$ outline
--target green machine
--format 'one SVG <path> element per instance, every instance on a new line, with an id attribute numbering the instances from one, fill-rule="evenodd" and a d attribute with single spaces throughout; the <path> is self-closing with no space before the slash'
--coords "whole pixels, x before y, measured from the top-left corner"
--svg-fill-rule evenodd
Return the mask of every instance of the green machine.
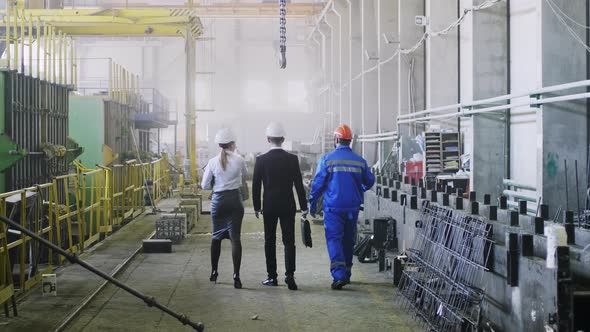
<path id="1" fill-rule="evenodd" d="M 96 95 L 98 96 L 70 96 L 69 103 L 70 110 L 69 115 L 69 130 L 71 137 L 85 147 L 84 152 L 77 158 L 85 165 L 92 168 L 98 165 L 109 165 L 121 155 L 135 151 L 133 143 L 132 133 L 135 129 L 135 115 L 137 111 L 137 106 L 124 104 L 111 100 L 106 96 Z"/>

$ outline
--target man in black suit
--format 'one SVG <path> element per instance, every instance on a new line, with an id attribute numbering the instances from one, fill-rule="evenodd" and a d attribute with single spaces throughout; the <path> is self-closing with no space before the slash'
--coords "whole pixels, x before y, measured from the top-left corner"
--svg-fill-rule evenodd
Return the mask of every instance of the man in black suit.
<path id="1" fill-rule="evenodd" d="M 293 185 L 297 192 L 300 208 L 305 216 L 307 212 L 307 201 L 297 156 L 289 153 L 282 149 L 285 133 L 283 127 L 277 123 L 271 123 L 266 130 L 267 139 L 271 146 L 270 150 L 266 153 L 257 157 L 254 169 L 252 191 L 254 209 L 257 219 L 262 212 L 263 216 L 265 239 L 265 252 L 268 278 L 261 283 L 267 286 L 277 286 L 276 243 L 277 222 L 280 221 L 283 244 L 284 244 L 286 275 L 285 282 L 290 290 L 298 290 L 294 279 L 295 265 L 295 224 L 296 206 L 293 191 Z M 261 206 L 261 186 L 264 186 L 263 206 Z"/>

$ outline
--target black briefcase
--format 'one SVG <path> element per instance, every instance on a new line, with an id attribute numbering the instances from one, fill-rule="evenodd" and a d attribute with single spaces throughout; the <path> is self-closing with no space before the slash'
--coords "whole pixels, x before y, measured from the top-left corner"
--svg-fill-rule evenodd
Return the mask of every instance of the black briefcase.
<path id="1" fill-rule="evenodd" d="M 301 220 L 301 233 L 303 244 L 307 247 L 311 248 L 312 246 L 312 241 L 310 224 L 308 220 L 303 218 Z"/>

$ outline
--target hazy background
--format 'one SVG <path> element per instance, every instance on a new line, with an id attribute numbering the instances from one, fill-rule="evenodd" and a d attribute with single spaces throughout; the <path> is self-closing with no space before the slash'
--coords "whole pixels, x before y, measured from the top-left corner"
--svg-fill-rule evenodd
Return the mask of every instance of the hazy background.
<path id="1" fill-rule="evenodd" d="M 290 140 L 309 142 L 322 124 L 308 103 L 308 97 L 312 83 L 308 79 L 315 70 L 311 49 L 306 48 L 304 41 L 309 31 L 308 22 L 302 19 L 288 19 L 287 24 L 287 52 L 288 66 L 285 71 L 278 68 L 278 19 L 203 19 L 205 33 L 197 43 L 196 59 L 197 63 L 196 101 L 197 109 L 215 111 L 198 113 L 197 130 L 199 144 L 208 144 L 213 152 L 217 149 L 212 140 L 218 128 L 225 126 L 232 128 L 238 137 L 239 151 L 247 153 L 267 150 L 264 130 L 269 121 L 281 121 L 285 126 Z M 139 76 L 145 93 L 149 95 L 151 87 L 157 89 L 170 101 L 172 119 L 178 111 L 179 124 L 177 139 L 180 150 L 184 153 L 184 81 L 185 75 L 184 42 L 181 38 L 113 38 L 109 40 L 87 37 L 77 39 L 78 46 L 80 91 L 84 93 L 84 87 L 104 86 L 108 80 L 108 63 L 110 58 Z M 162 146 L 170 152 L 173 148 L 174 137 L 172 127 L 162 131 Z"/>

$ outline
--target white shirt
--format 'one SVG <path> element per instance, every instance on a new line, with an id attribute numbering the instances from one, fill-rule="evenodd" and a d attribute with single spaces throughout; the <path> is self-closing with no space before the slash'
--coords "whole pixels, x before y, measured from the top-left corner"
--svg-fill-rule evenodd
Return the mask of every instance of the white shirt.
<path id="1" fill-rule="evenodd" d="M 230 151 L 226 151 L 228 155 L 227 157 L 228 161 L 225 172 L 223 169 L 220 162 L 220 155 L 210 159 L 205 169 L 201 185 L 202 189 L 211 189 L 211 183 L 214 177 L 213 192 L 217 192 L 237 189 L 241 188 L 243 180 L 247 174 L 246 164 L 243 158 L 239 155 Z"/>

